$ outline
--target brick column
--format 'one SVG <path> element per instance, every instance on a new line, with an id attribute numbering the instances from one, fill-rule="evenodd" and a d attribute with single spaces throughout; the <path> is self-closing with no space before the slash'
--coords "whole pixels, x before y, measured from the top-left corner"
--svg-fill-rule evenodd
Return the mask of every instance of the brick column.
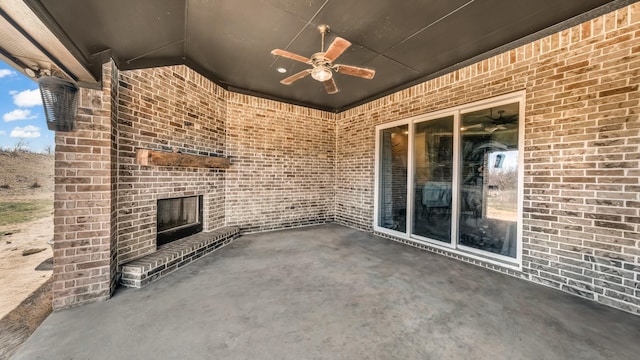
<path id="1" fill-rule="evenodd" d="M 54 237 L 54 262 L 53 309 L 57 310 L 88 302 L 110 298 L 115 276 L 112 258 L 112 239 L 113 235 L 112 220 L 112 196 L 113 192 L 112 159 L 111 74 L 112 70 L 110 64 L 104 67 L 103 76 L 103 90 L 81 89 L 75 132 L 56 132 L 55 137 L 56 148 L 55 155 Z"/>

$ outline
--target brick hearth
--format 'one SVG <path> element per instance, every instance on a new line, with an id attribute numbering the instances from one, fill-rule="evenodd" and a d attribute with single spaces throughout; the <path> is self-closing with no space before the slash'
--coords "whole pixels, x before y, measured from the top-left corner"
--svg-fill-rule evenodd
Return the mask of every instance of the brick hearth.
<path id="1" fill-rule="evenodd" d="M 214 251 L 231 242 L 237 237 L 239 232 L 237 228 L 233 227 L 225 227 L 209 232 L 203 232 L 178 240 L 174 241 L 155 252 L 121 266 L 121 272 L 122 276 L 120 280 L 121 284 L 127 287 L 141 288 L 190 263 L 205 255 Z"/>

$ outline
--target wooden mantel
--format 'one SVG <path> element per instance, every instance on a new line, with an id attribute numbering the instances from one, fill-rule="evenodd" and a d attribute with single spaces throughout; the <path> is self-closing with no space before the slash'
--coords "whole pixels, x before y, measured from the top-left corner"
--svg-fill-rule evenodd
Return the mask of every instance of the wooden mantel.
<path id="1" fill-rule="evenodd" d="M 138 165 L 149 166 L 164 166 L 187 167 L 210 168 L 227 168 L 230 166 L 230 162 L 228 158 L 217 157 L 189 154 L 168 152 L 145 149 L 137 149 L 136 154 L 136 162 Z"/>

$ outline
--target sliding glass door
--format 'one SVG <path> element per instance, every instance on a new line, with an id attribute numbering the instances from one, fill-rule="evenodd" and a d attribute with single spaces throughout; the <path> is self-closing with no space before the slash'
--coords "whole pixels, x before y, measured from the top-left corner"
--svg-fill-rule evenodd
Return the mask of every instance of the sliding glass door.
<path id="1" fill-rule="evenodd" d="M 515 258 L 517 249 L 518 189 L 519 127 L 519 103 L 512 103 L 463 114 L 461 124 L 460 158 L 461 162 L 460 175 L 462 185 L 458 191 L 461 199 L 458 224 L 459 244 L 469 248 Z"/>
<path id="2" fill-rule="evenodd" d="M 452 198 L 454 119 L 453 115 L 414 124 L 413 138 L 414 150 L 414 199 L 413 234 L 430 239 L 447 243 L 451 243 Z"/>
<path id="3" fill-rule="evenodd" d="M 522 111 L 523 92 L 493 100 L 452 109 L 439 116 L 427 115 L 377 127 L 376 189 L 377 187 L 375 229 L 396 236 L 447 248 L 455 252 L 463 252 L 467 255 L 511 264 L 520 263 L 521 253 L 519 241 L 522 193 Z"/>

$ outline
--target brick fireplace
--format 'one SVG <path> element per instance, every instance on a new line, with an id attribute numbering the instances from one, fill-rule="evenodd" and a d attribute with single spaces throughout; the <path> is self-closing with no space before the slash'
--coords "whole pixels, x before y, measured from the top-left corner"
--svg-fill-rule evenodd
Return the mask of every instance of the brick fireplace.
<path id="1" fill-rule="evenodd" d="M 56 133 L 56 278 L 54 308 L 62 308 L 85 302 L 109 297 L 120 277 L 123 265 L 158 252 L 157 202 L 169 198 L 202 197 L 202 232 L 207 233 L 230 226 L 248 232 L 324 223 L 334 221 L 335 134 L 333 114 L 227 92 L 189 68 L 180 66 L 121 72 L 110 63 L 103 67 L 103 91 L 82 89 L 76 133 Z M 140 162 L 140 150 L 212 159 L 230 159 L 232 164 L 230 168 L 160 165 Z M 206 247 L 220 247 L 220 237 L 215 234 Z M 93 241 L 79 239 L 93 236 Z M 87 259 L 81 255 L 90 252 Z"/>
<path id="2" fill-rule="evenodd" d="M 118 160 L 118 262 L 122 264 L 155 251 L 157 247 L 157 201 L 170 198 L 180 198 L 202 195 L 202 229 L 207 231 L 224 226 L 224 170 L 191 167 L 143 165 L 138 163 L 136 153 L 137 149 L 145 149 L 222 157 L 226 156 L 224 107 L 220 91 L 214 84 L 197 79 L 197 75 L 185 69 L 158 68 L 145 71 L 118 72 L 117 100 Z M 194 78 L 190 82 L 185 77 L 190 75 Z"/>

